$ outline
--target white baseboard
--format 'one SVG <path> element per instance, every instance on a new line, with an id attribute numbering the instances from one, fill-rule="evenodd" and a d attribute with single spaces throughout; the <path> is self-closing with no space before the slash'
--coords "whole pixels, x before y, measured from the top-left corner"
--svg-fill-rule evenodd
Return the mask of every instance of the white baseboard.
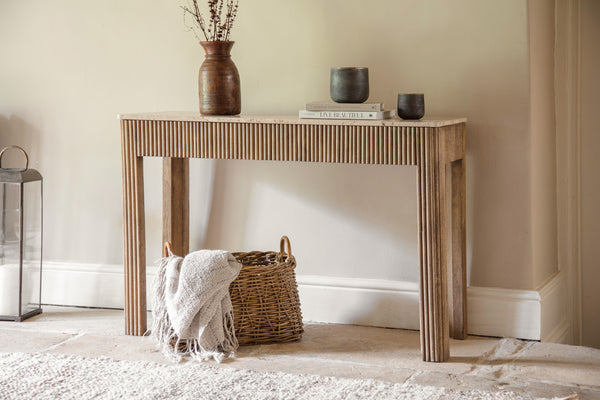
<path id="1" fill-rule="evenodd" d="M 123 266 L 118 265 L 80 264 L 51 262 L 44 262 L 42 269 L 42 303 L 47 304 L 90 307 L 115 308 L 123 308 L 124 300 Z"/>
<path id="2" fill-rule="evenodd" d="M 340 323 L 410 329 L 419 329 L 419 313 L 418 308 L 419 290 L 417 282 L 400 282 L 364 279 L 355 279 L 315 276 L 297 276 L 304 319 L 312 321 Z M 474 335 L 506 337 L 548 341 L 558 339 L 548 334 L 563 322 L 549 306 L 554 306 L 557 299 L 556 290 L 552 290 L 545 296 L 541 296 L 539 291 L 476 287 L 469 287 L 467 292 L 468 300 L 468 333 Z M 561 287 L 553 281 L 556 287 Z"/>
<path id="3" fill-rule="evenodd" d="M 540 312 L 541 306 L 538 291 L 477 287 L 468 287 L 468 333 L 478 335 L 487 336 L 514 337 L 523 339 L 540 340 L 540 322 L 541 316 Z"/>
<path id="4" fill-rule="evenodd" d="M 306 321 L 352 324 L 409 329 L 419 329 L 418 304 L 418 283 L 397 281 L 301 275 L 297 277 L 303 316 Z M 468 287 L 468 332 L 475 335 L 509 337 L 546 341 L 567 342 L 570 335 L 564 307 L 566 297 L 566 286 L 562 274 L 558 274 L 538 291 L 475 287 Z M 122 308 L 124 299 L 123 268 L 116 265 L 71 264 L 46 262 L 43 269 L 42 302 L 46 304 L 115 308 Z M 147 269 L 147 289 L 149 294 L 157 268 L 150 265 Z M 148 297 L 148 308 L 153 307 Z"/>
<path id="5" fill-rule="evenodd" d="M 297 276 L 303 318 L 308 321 L 338 323 L 408 329 L 419 329 L 419 312 L 418 307 L 419 295 L 418 283 L 395 281 L 316 276 L 301 276 Z"/>

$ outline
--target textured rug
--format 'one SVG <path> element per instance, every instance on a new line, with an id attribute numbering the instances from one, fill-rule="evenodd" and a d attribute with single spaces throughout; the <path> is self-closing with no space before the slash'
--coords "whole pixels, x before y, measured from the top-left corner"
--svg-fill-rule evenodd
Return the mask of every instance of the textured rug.
<path id="1" fill-rule="evenodd" d="M 76 356 L 39 353 L 0 353 L 0 399 L 195 399 L 238 399 L 242 400 L 279 399 L 429 399 L 510 400 L 533 399 L 510 392 L 489 392 L 462 390 L 449 390 L 441 388 L 421 386 L 408 383 L 396 384 L 372 380 L 345 379 L 314 375 L 298 375 L 283 373 L 271 373 L 237 370 L 227 366 L 218 367 L 192 362 L 173 365 L 165 365 L 147 362 L 118 361 L 108 358 L 87 358 Z"/>

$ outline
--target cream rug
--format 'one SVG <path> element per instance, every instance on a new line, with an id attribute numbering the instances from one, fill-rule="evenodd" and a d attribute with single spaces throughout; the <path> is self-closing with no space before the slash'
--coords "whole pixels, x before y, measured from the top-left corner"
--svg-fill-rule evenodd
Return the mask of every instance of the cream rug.
<path id="1" fill-rule="evenodd" d="M 228 399 L 252 400 L 271 399 L 405 399 L 416 400 L 420 399 L 517 400 L 534 398 L 507 392 L 456 391 L 440 388 L 420 386 L 408 383 L 396 384 L 372 380 L 359 380 L 310 375 L 256 372 L 189 362 L 175 365 L 164 365 L 147 362 L 118 361 L 108 358 L 86 358 L 77 356 L 40 353 L 0 353 L 0 399 L 112 399 Z"/>

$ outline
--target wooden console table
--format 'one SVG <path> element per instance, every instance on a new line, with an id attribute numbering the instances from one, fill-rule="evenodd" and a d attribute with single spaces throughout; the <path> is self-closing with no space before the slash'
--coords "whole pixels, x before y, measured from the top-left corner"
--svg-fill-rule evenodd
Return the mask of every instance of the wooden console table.
<path id="1" fill-rule="evenodd" d="M 185 255 L 188 251 L 189 213 L 188 158 L 199 158 L 373 164 L 410 165 L 417 166 L 418 234 L 420 269 L 420 333 L 423 361 L 446 361 L 449 357 L 449 336 L 462 340 L 466 335 L 465 172 L 465 119 L 407 121 L 398 119 L 380 121 L 312 120 L 281 116 L 204 117 L 197 113 L 164 112 L 120 115 L 122 142 L 125 298 L 125 333 L 131 335 L 142 335 L 146 330 L 146 265 L 143 166 L 143 157 L 163 157 L 163 239 L 171 242 L 176 253 Z"/>

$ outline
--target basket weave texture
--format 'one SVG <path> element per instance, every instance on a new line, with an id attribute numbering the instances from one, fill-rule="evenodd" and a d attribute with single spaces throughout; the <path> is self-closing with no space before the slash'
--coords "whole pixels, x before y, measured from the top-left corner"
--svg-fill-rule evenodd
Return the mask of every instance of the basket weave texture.
<path id="1" fill-rule="evenodd" d="M 233 307 L 235 332 L 240 345 L 247 345 L 295 341 L 301 339 L 304 332 L 296 279 L 295 274 L 296 261 L 291 252 L 291 246 L 288 237 L 282 236 L 280 243 L 280 252 L 263 252 L 257 251 L 231 253 L 241 263 L 242 267 L 238 276 L 229 287 L 229 292 Z M 172 254 L 171 244 L 167 242 L 164 247 L 164 256 Z M 181 352 L 186 348 L 186 340 L 181 340 L 178 347 Z"/>
<path id="2" fill-rule="evenodd" d="M 288 238 L 283 236 L 280 243 L 280 252 L 263 252 L 257 251 L 232 253 L 243 266 L 238 276 L 230 286 L 229 290 L 234 312 L 234 324 L 237 338 L 240 345 L 295 341 L 300 339 L 304 332 L 296 279 L 295 274 L 296 261 L 291 252 L 291 246 Z"/>

